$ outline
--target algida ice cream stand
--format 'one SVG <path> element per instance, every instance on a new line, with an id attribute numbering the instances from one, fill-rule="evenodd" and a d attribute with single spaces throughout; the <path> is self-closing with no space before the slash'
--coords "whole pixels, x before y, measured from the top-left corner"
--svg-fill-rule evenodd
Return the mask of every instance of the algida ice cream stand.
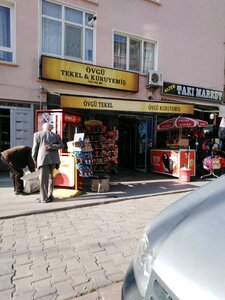
<path id="1" fill-rule="evenodd" d="M 185 182 L 190 181 L 190 176 L 195 176 L 196 162 L 196 149 L 190 149 L 189 140 L 189 136 L 183 137 L 182 134 L 182 129 L 200 127 L 205 127 L 209 124 L 206 121 L 192 118 L 184 117 L 178 117 L 169 119 L 157 125 L 158 134 L 160 134 L 160 131 L 167 130 L 178 129 L 178 139 L 166 143 L 166 148 L 162 149 L 152 149 L 150 153 L 151 164 L 153 172 L 170 175 L 171 176 L 178 177 L 181 181 Z"/>

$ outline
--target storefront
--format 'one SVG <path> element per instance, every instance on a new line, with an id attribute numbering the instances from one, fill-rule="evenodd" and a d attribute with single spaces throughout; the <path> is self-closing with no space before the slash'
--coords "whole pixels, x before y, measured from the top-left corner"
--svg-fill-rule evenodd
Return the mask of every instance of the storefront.
<path id="1" fill-rule="evenodd" d="M 190 104 L 158 101 L 146 101 L 124 97 L 117 97 L 107 94 L 107 90 L 115 90 L 132 93 L 137 93 L 139 88 L 139 74 L 133 72 L 121 71 L 113 69 L 79 63 L 43 56 L 41 66 L 41 79 L 46 80 L 53 80 L 59 82 L 67 82 L 76 85 L 76 89 L 67 90 L 62 88 L 60 84 L 48 91 L 47 99 L 49 108 L 57 108 L 65 109 L 77 113 L 82 113 L 83 117 L 83 129 L 80 130 L 86 133 L 89 137 L 93 152 L 92 160 L 94 161 L 93 166 L 94 173 L 99 173 L 99 170 L 106 171 L 106 162 L 111 156 L 111 161 L 117 161 L 118 167 L 123 167 L 145 172 L 151 171 L 150 160 L 150 151 L 156 144 L 157 135 L 155 130 L 157 123 L 157 116 L 171 114 L 175 115 L 194 114 L 194 106 Z M 100 88 L 101 87 L 106 93 L 93 94 L 79 90 L 82 85 Z M 89 131 L 85 125 L 85 122 L 94 120 L 102 122 L 100 127 L 94 126 Z M 108 135 L 116 131 L 118 132 L 116 140 Z M 101 141 L 105 141 L 99 145 L 100 150 L 93 144 Z M 118 172 L 118 168 L 109 168 L 110 171 Z M 109 144 L 116 142 L 116 145 L 109 149 Z M 111 152 L 118 152 L 117 157 L 113 153 Z M 94 166 L 97 163 L 98 167 Z M 111 141 L 104 142 L 111 139 Z"/>
<path id="2" fill-rule="evenodd" d="M 168 101 L 175 101 L 178 103 L 185 101 L 187 103 L 194 105 L 194 113 L 188 117 L 190 117 L 202 121 L 202 123 L 190 124 L 187 123 L 182 130 L 183 131 L 175 129 L 163 131 L 157 142 L 159 148 L 166 148 L 166 141 L 169 145 L 169 148 L 179 149 L 177 145 L 173 145 L 175 140 L 179 140 L 181 133 L 184 139 L 188 140 L 188 146 L 195 151 L 195 161 L 194 159 L 196 173 L 193 169 L 190 176 L 194 176 L 196 174 L 201 175 L 203 170 L 203 162 L 204 154 L 202 150 L 202 144 L 206 139 L 211 141 L 212 144 L 219 142 L 218 131 L 220 121 L 219 114 L 219 107 L 221 106 L 223 99 L 223 92 L 221 91 L 208 89 L 200 87 L 184 85 L 182 84 L 168 82 L 164 82 L 162 90 L 161 98 Z M 158 120 L 157 124 L 165 122 L 168 118 L 168 116 L 158 116 Z M 187 158 L 185 163 L 178 160 L 178 166 L 187 166 Z M 175 174 L 176 177 L 178 174 Z M 192 165 L 192 158 L 191 163 Z"/>

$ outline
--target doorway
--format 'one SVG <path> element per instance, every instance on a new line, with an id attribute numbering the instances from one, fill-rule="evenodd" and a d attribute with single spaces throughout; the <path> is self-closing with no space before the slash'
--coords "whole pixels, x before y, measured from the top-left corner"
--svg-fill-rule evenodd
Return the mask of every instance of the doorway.
<path id="1" fill-rule="evenodd" d="M 10 148 L 10 109 L 0 109 L 0 152 L 2 152 L 7 149 Z"/>
<path id="2" fill-rule="evenodd" d="M 139 171 L 144 172 L 150 171 L 150 149 L 152 148 L 153 136 L 153 117 L 142 118 L 136 117 L 119 117 L 119 138 L 118 142 L 119 152 L 119 167 L 122 167 Z"/>
<path id="3" fill-rule="evenodd" d="M 130 169 L 134 169 L 135 167 L 135 158 L 134 160 L 135 154 L 135 120 L 131 118 L 125 117 L 120 117 L 119 120 L 119 124 L 118 128 L 119 132 L 118 147 L 119 148 L 118 155 L 118 163 L 119 167 L 129 168 Z"/>
<path id="4" fill-rule="evenodd" d="M 0 109 L 0 152 L 2 152 L 7 149 L 10 148 L 10 109 Z M 6 171 L 8 170 L 4 164 L 3 164 L 0 159 L 0 171 Z"/>
<path id="5" fill-rule="evenodd" d="M 135 170 L 137 170 L 143 172 L 149 172 L 150 170 L 150 149 L 152 148 L 153 140 L 153 118 L 151 117 L 147 119 L 140 119 L 136 120 L 136 131 L 135 146 L 136 150 L 135 155 Z"/>

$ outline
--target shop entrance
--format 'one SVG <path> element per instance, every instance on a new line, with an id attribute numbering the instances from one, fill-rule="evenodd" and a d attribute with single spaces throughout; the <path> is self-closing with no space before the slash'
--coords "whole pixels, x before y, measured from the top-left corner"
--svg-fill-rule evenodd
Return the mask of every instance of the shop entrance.
<path id="1" fill-rule="evenodd" d="M 119 117 L 119 126 L 118 128 L 119 132 L 118 147 L 119 151 L 118 156 L 118 163 L 119 167 L 129 168 L 131 169 L 135 169 L 135 120 L 130 118 Z"/>
<path id="2" fill-rule="evenodd" d="M 152 117 L 147 119 L 142 119 L 136 120 L 136 139 L 135 144 L 136 148 L 135 157 L 135 169 L 139 171 L 145 172 L 149 172 L 150 170 L 150 150 L 152 146 L 153 138 L 153 119 Z"/>
<path id="3" fill-rule="evenodd" d="M 139 171 L 146 172 L 150 171 L 150 150 L 152 146 L 153 134 L 153 118 L 151 117 L 146 118 L 128 117 L 119 117 L 119 138 L 118 142 L 119 152 L 119 167 L 123 167 Z"/>

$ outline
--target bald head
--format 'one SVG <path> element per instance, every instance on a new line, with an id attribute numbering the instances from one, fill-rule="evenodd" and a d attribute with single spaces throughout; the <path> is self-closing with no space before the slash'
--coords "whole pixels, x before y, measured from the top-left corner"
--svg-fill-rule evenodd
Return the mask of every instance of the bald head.
<path id="1" fill-rule="evenodd" d="M 50 123 L 44 123 L 42 127 L 44 129 L 42 130 L 47 130 L 51 131 L 53 129 L 53 125 Z"/>

